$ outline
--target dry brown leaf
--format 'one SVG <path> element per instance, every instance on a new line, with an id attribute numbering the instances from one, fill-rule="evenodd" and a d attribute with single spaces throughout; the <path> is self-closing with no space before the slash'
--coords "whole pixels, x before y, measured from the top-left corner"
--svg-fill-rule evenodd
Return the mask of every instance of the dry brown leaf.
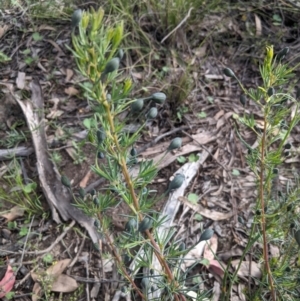
<path id="1" fill-rule="evenodd" d="M 113 270 L 114 263 L 112 259 L 110 258 L 105 258 L 107 259 L 103 259 L 103 270 L 105 273 L 112 272 Z"/>
<path id="2" fill-rule="evenodd" d="M 45 40 L 48 42 L 55 48 L 58 52 L 63 54 L 63 51 L 62 50 L 57 43 L 56 43 L 52 40 Z"/>
<path id="3" fill-rule="evenodd" d="M 35 283 L 32 290 L 33 294 L 32 297 L 32 301 L 37 301 L 41 298 L 43 294 L 43 290 L 40 284 L 36 282 Z"/>
<path id="4" fill-rule="evenodd" d="M 223 261 L 228 261 L 230 258 L 235 257 L 242 256 L 243 252 L 243 250 L 242 249 L 238 247 L 234 247 L 229 250 L 224 252 L 218 253 L 218 258 L 222 260 Z"/>
<path id="5" fill-rule="evenodd" d="M 254 14 L 255 19 L 256 31 L 256 36 L 261 36 L 262 34 L 262 25 L 261 20 L 258 16 L 257 14 Z"/>
<path id="6" fill-rule="evenodd" d="M 69 156 L 70 156 L 72 160 L 76 161 L 78 157 L 78 155 L 76 149 L 72 146 L 68 146 L 70 147 L 65 148 L 65 150 Z M 66 144 L 69 145 L 69 143 Z"/>
<path id="7" fill-rule="evenodd" d="M 35 282 L 33 289 L 33 295 L 32 300 L 38 301 L 44 292 L 39 282 L 43 280 L 41 276 L 45 274 L 49 277 L 53 277 L 53 283 L 51 289 L 51 291 L 57 292 L 61 292 L 66 293 L 75 291 L 78 287 L 76 280 L 66 275 L 61 274 L 69 264 L 71 260 L 70 259 L 66 259 L 58 262 L 54 265 L 48 268 L 46 272 L 44 270 L 40 270 L 36 272 L 32 272 L 31 275 L 32 278 Z"/>
<path id="8" fill-rule="evenodd" d="M 234 112 L 230 112 L 232 111 L 228 112 L 224 115 L 225 120 L 226 119 L 227 121 L 232 115 L 233 117 Z"/>
<path id="9" fill-rule="evenodd" d="M 219 129 L 222 127 L 223 127 L 223 126 L 226 122 L 226 121 L 225 117 L 223 117 L 217 121 L 217 123 L 216 128 Z"/>
<path id="10" fill-rule="evenodd" d="M 220 149 L 218 148 L 213 156 L 215 160 L 218 160 L 220 151 Z"/>
<path id="11" fill-rule="evenodd" d="M 66 71 L 66 75 L 65 82 L 69 82 L 73 76 L 74 74 L 73 70 L 67 68 Z"/>
<path id="12" fill-rule="evenodd" d="M 211 197 L 212 196 L 216 196 L 220 195 L 223 191 L 224 185 L 223 183 L 220 183 L 220 185 L 218 189 L 216 189 L 218 190 L 214 192 L 210 192 Z"/>
<path id="13" fill-rule="evenodd" d="M 187 268 L 195 263 L 195 261 L 199 261 L 202 257 L 203 252 L 206 244 L 207 244 L 207 241 L 201 241 L 191 249 L 185 256 L 182 262 L 181 267 L 184 270 L 188 269 Z"/>
<path id="14" fill-rule="evenodd" d="M 49 100 L 49 102 L 54 104 L 52 108 L 50 109 L 50 113 L 45 117 L 49 119 L 54 119 L 60 116 L 65 112 L 61 110 L 56 109 L 58 108 L 58 105 L 60 101 L 58 98 L 53 98 Z"/>
<path id="15" fill-rule="evenodd" d="M 38 31 L 45 30 L 49 30 L 53 31 L 57 30 L 57 29 L 48 25 L 44 24 L 42 24 L 41 26 L 40 24 Z"/>
<path id="16" fill-rule="evenodd" d="M 92 174 L 92 171 L 90 170 L 89 169 L 87 173 L 81 181 L 80 180 L 79 187 L 84 188 L 86 187 L 90 178 Z"/>
<path id="17" fill-rule="evenodd" d="M 45 69 L 41 62 L 38 62 L 37 66 L 44 72 L 47 73 L 48 72 L 46 68 Z"/>
<path id="18" fill-rule="evenodd" d="M 0 40 L 2 38 L 9 28 L 9 25 L 3 25 L 5 26 L 0 26 Z"/>
<path id="19" fill-rule="evenodd" d="M 48 274 L 56 277 L 62 274 L 71 261 L 71 259 L 65 259 L 58 261 L 58 262 L 47 269 L 47 272 Z"/>
<path id="20" fill-rule="evenodd" d="M 9 212 L 6 211 L 6 213 L 0 215 L 1 216 L 7 219 L 7 221 L 12 221 L 19 217 L 22 217 L 24 214 L 24 209 L 20 207 L 16 206 L 15 206 L 9 210 Z"/>
<path id="21" fill-rule="evenodd" d="M 185 145 L 188 141 L 191 141 L 189 144 L 196 146 L 198 146 L 198 143 L 202 144 L 200 145 L 204 145 L 217 139 L 216 138 L 216 137 L 209 132 L 202 132 L 196 134 L 192 136 L 195 141 L 193 141 L 188 137 L 186 137 L 182 138 L 182 141 L 183 147 L 178 151 L 175 153 L 177 154 L 181 153 Z M 170 142 L 168 141 L 169 142 L 165 142 L 161 143 L 149 148 L 141 154 L 144 158 L 147 157 L 152 156 L 155 154 L 159 154 L 160 158 L 162 153 L 162 152 L 166 151 L 167 147 L 169 146 Z M 202 149 L 201 146 L 200 149 Z M 179 154 L 182 155 L 184 154 Z"/>
<path id="22" fill-rule="evenodd" d="M 31 277 L 34 281 L 34 282 L 38 282 L 39 280 L 40 275 L 45 272 L 44 271 L 43 269 L 38 269 L 38 270 L 34 272 L 35 271 L 31 271 L 31 273 L 30 271 Z"/>
<path id="23" fill-rule="evenodd" d="M 7 89 L 8 90 L 4 89 L 2 90 L 5 90 L 1 92 L 5 92 L 7 91 L 13 93 L 13 91 L 14 85 L 10 83 L 2 82 L 0 80 L 0 85 L 2 85 L 6 87 Z M 15 100 L 14 101 L 15 103 Z"/>
<path id="24" fill-rule="evenodd" d="M 264 129 L 264 121 L 262 120 L 256 120 L 256 126 L 261 129 Z"/>
<path id="25" fill-rule="evenodd" d="M 220 299 L 221 291 L 220 283 L 218 281 L 214 281 L 214 285 L 212 293 L 213 293 L 213 295 L 211 301 L 218 301 Z"/>
<path id="26" fill-rule="evenodd" d="M 203 150 L 201 146 L 190 144 L 186 144 L 188 145 L 185 145 L 179 150 L 174 153 L 168 153 L 168 154 L 164 156 L 163 161 L 162 159 L 164 150 L 161 150 L 157 156 L 151 158 L 158 169 L 160 169 L 164 168 L 176 160 L 177 157 L 185 155 L 191 153 L 201 151 Z M 138 175 L 139 171 L 139 167 L 138 166 L 134 168 L 133 168 L 130 173 L 133 177 Z M 144 155 L 144 153 L 141 154 Z"/>
<path id="27" fill-rule="evenodd" d="M 94 300 L 96 300 L 98 297 L 101 286 L 101 282 L 99 281 L 99 283 L 95 283 L 92 288 L 90 293 L 90 297 Z M 96 280 L 100 280 L 96 277 L 94 275 L 95 279 Z"/>
<path id="28" fill-rule="evenodd" d="M 296 158 L 290 158 L 283 161 L 288 164 L 300 162 L 300 158 L 298 157 L 294 157 Z"/>
<path id="29" fill-rule="evenodd" d="M 226 32 L 230 26 L 232 22 L 229 18 L 227 19 L 222 18 L 221 16 L 209 14 L 202 19 L 201 24 L 201 28 L 210 29 L 214 28 L 214 32 L 219 33 L 221 33 Z"/>
<path id="30" fill-rule="evenodd" d="M 64 137 L 65 133 L 61 127 L 58 127 L 55 132 L 55 137 L 56 139 L 60 139 L 60 138 Z M 69 145 L 72 146 L 72 144 Z M 68 143 L 67 144 L 68 146 Z"/>
<path id="31" fill-rule="evenodd" d="M 67 293 L 75 291 L 78 287 L 77 281 L 73 278 L 69 276 L 65 275 L 61 274 L 63 275 L 59 275 L 52 285 L 51 291 L 56 292 Z"/>
<path id="32" fill-rule="evenodd" d="M 60 110 L 50 109 L 50 113 L 48 114 L 47 114 L 46 118 L 49 119 L 57 119 L 55 118 L 59 117 L 64 114 L 64 111 Z"/>
<path id="33" fill-rule="evenodd" d="M 209 264 L 209 267 L 208 268 L 211 273 L 219 276 L 222 277 L 224 276 L 224 270 L 219 261 L 215 260 L 211 260 Z"/>
<path id="34" fill-rule="evenodd" d="M 224 110 L 220 110 L 213 118 L 216 120 L 217 120 L 224 115 L 225 111 L 224 113 Z"/>
<path id="35" fill-rule="evenodd" d="M 17 77 L 16 82 L 18 89 L 23 90 L 25 87 L 25 83 L 26 73 L 22 72 L 18 72 L 18 73 Z"/>
<path id="36" fill-rule="evenodd" d="M 291 108 L 291 119 L 295 119 L 294 118 L 297 112 L 298 104 L 293 104 Z"/>
<path id="37" fill-rule="evenodd" d="M 240 301 L 246 301 L 247 299 L 245 295 L 245 293 L 247 290 L 246 285 L 241 283 L 239 283 L 238 286 L 238 294 L 240 298 Z"/>
<path id="38" fill-rule="evenodd" d="M 223 75 L 213 74 L 206 74 L 203 76 L 207 79 L 212 80 L 220 80 L 224 79 L 224 76 Z"/>
<path id="39" fill-rule="evenodd" d="M 277 246 L 270 244 L 269 248 L 269 252 L 272 258 L 273 257 L 279 257 L 280 255 L 280 250 Z"/>
<path id="40" fill-rule="evenodd" d="M 248 261 L 243 261 L 238 271 L 238 276 L 246 281 L 248 281 L 250 262 Z M 259 264 L 253 261 L 251 263 L 251 277 L 255 277 L 253 278 L 259 279 L 262 277 L 262 273 Z M 233 260 L 231 263 L 232 267 L 235 269 L 237 268 L 240 262 L 240 260 L 236 259 L 238 260 Z"/>
<path id="41" fill-rule="evenodd" d="M 77 89 L 72 86 L 71 86 L 67 88 L 63 91 L 70 96 L 77 95 L 79 92 Z"/>
<path id="42" fill-rule="evenodd" d="M 214 234 L 208 242 L 207 240 L 207 244 L 206 244 L 204 249 L 203 258 L 204 258 L 210 261 L 213 260 L 214 260 L 218 245 L 218 240 L 217 235 Z"/>
<path id="43" fill-rule="evenodd" d="M 201 46 L 193 50 L 193 51 L 195 54 L 197 58 L 201 58 L 205 56 L 206 54 L 207 44 L 205 44 Z"/>
<path id="44" fill-rule="evenodd" d="M 178 199 L 184 203 L 186 205 L 196 212 L 205 217 L 215 221 L 228 219 L 232 217 L 233 216 L 233 212 L 224 213 L 212 210 L 207 209 L 200 205 L 201 204 L 195 205 L 188 201 L 188 199 L 184 197 L 179 197 Z"/>
<path id="45" fill-rule="evenodd" d="M 8 293 L 11 291 L 14 285 L 16 278 L 16 277 L 12 268 L 9 264 L 4 275 L 0 282 L 0 298 L 2 298 Z"/>
<path id="46" fill-rule="evenodd" d="M 137 79 L 143 79 L 143 73 L 131 72 L 131 75 Z"/>

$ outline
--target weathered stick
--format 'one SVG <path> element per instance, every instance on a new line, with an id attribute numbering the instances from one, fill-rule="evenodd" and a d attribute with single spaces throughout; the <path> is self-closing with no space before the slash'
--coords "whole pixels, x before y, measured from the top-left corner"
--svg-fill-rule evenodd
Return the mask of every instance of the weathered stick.
<path id="1" fill-rule="evenodd" d="M 60 217 L 65 221 L 70 219 L 74 220 L 87 230 L 94 244 L 95 243 L 99 243 L 99 234 L 94 226 L 94 220 L 75 207 L 71 204 L 72 196 L 71 192 L 62 185 L 59 174 L 56 167 L 50 159 L 48 151 L 45 129 L 44 118 L 44 104 L 42 92 L 39 81 L 35 79 L 31 82 L 30 86 L 32 94 L 31 101 L 23 101 L 19 99 L 17 95 L 13 95 L 20 106 L 25 116 L 31 134 L 37 161 L 37 168 L 39 176 L 40 184 L 51 210 L 53 220 L 58 223 L 61 222 Z"/>

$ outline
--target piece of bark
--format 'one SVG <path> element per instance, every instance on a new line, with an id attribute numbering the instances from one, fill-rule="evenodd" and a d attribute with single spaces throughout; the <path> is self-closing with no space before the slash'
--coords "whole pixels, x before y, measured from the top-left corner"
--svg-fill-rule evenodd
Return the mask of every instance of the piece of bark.
<path id="1" fill-rule="evenodd" d="M 55 222 L 59 223 L 61 222 L 60 217 L 65 221 L 70 219 L 74 220 L 87 230 L 94 244 L 99 242 L 100 235 L 99 234 L 94 226 L 94 220 L 90 217 L 86 216 L 83 212 L 71 204 L 72 196 L 71 192 L 67 188 L 63 186 L 60 179 L 61 177 L 52 161 L 50 159 L 47 144 L 44 120 L 44 102 L 41 88 L 38 80 L 34 79 L 31 83 L 30 86 L 32 94 L 31 97 L 31 101 L 21 101 L 15 94 L 14 96 L 21 108 L 25 116 L 31 134 L 37 161 L 37 167 L 40 183 L 52 213 L 52 217 Z"/>
<path id="2" fill-rule="evenodd" d="M 24 157 L 28 156 L 32 154 L 34 150 L 30 147 L 20 146 L 22 147 L 17 147 L 10 149 L 0 149 L 0 160 L 9 160 L 13 157 Z"/>

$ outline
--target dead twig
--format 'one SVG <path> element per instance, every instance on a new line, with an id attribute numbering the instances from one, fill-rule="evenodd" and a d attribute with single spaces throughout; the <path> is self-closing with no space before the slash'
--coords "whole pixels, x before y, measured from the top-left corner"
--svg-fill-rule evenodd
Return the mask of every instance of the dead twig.
<path id="1" fill-rule="evenodd" d="M 0 160 L 9 160 L 14 157 L 20 157 L 24 156 L 26 157 L 32 154 L 34 150 L 31 147 L 27 148 L 29 147 L 20 146 L 22 147 L 18 147 L 10 149 L 0 149 Z"/>
<path id="2" fill-rule="evenodd" d="M 52 213 L 52 217 L 55 222 L 60 224 L 61 220 L 60 217 L 65 221 L 72 219 L 79 223 L 82 227 L 86 229 L 94 244 L 98 244 L 100 237 L 94 225 L 93 219 L 84 214 L 82 211 L 72 205 L 71 201 L 73 197 L 72 193 L 63 186 L 61 182 L 61 177 L 55 165 L 51 160 L 49 155 L 45 130 L 44 113 L 44 102 L 41 87 L 37 78 L 31 82 L 30 86 L 32 94 L 31 97 L 31 101 L 26 100 L 22 100 L 10 90 L 12 96 L 20 106 L 25 116 L 31 134 L 37 161 L 37 167 L 40 183 Z"/>
<path id="3" fill-rule="evenodd" d="M 86 236 L 84 235 L 80 246 L 78 251 L 76 255 L 72 261 L 69 265 L 68 268 L 72 268 L 75 264 L 77 262 L 78 258 L 82 251 L 84 244 L 85 244 Z"/>
<path id="4" fill-rule="evenodd" d="M 202 148 L 207 152 L 210 154 L 210 155 L 218 165 L 222 167 L 230 176 L 231 177 L 230 171 L 221 163 L 217 160 L 211 152 L 203 145 L 196 140 L 189 134 L 185 131 L 183 130 L 182 132 L 194 141 Z"/>
<path id="5" fill-rule="evenodd" d="M 29 234 L 30 234 L 33 222 L 35 216 L 33 216 L 29 227 L 28 232 L 26 236 L 26 240 L 25 241 L 24 246 L 21 257 L 19 264 L 19 266 L 16 271 L 15 273 L 17 276 L 17 274 L 20 269 L 21 268 L 25 253 L 26 246 L 28 241 Z"/>
<path id="6" fill-rule="evenodd" d="M 147 144 L 137 150 L 137 154 L 139 154 L 143 152 L 148 148 L 151 147 L 156 144 L 162 139 L 173 134 L 190 128 L 189 126 L 181 126 L 183 127 L 176 128 L 157 137 L 154 140 Z"/>
<path id="7" fill-rule="evenodd" d="M 40 251 L 31 251 L 26 253 L 26 254 L 41 255 L 47 253 L 48 253 L 62 240 L 70 229 L 75 225 L 75 221 L 73 220 L 68 227 L 65 228 L 62 234 L 58 237 L 56 239 L 48 248 Z"/>
<path id="8" fill-rule="evenodd" d="M 188 12 L 184 19 L 168 34 L 161 40 L 161 44 L 176 31 L 185 23 L 190 16 L 191 12 L 193 9 L 193 7 L 191 7 Z"/>

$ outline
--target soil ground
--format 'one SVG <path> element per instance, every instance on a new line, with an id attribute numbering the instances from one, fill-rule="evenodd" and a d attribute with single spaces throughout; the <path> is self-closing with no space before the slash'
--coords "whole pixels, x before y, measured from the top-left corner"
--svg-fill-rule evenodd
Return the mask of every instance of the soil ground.
<path id="1" fill-rule="evenodd" d="M 138 54 L 136 50 L 128 48 L 122 63 L 124 75 L 132 77 L 135 83 L 134 97 L 146 90 L 150 92 L 165 91 L 168 100 L 159 108 L 159 116 L 142 134 L 138 144 L 138 150 L 158 136 L 180 127 L 187 126 L 185 130 L 169 136 L 159 142 L 167 144 L 177 135 L 190 141 L 189 135 L 207 133 L 213 138 L 208 142 L 199 141 L 211 152 L 184 195 L 198 194 L 200 204 L 211 212 L 232 213 L 230 218 L 218 221 L 206 217 L 200 222 L 193 218 L 195 212 L 187 212 L 183 205 L 177 217 L 179 238 L 185 237 L 185 244 L 190 245 L 199 239 L 202 230 L 212 226 L 218 237 L 217 255 L 224 258 L 230 253 L 243 247 L 247 239 L 248 224 L 251 220 L 256 196 L 256 182 L 245 160 L 247 151 L 237 134 L 237 129 L 249 145 L 255 145 L 256 138 L 247 130 L 238 126 L 231 116 L 252 112 L 257 122 L 261 122 L 261 116 L 256 106 L 248 101 L 244 107 L 240 102 L 240 89 L 236 81 L 224 76 L 222 71 L 224 67 L 230 67 L 247 89 L 260 84 L 259 65 L 263 59 L 266 45 L 273 45 L 276 53 L 286 46 L 290 49 L 285 61 L 295 64 L 299 61 L 300 38 L 299 23 L 300 9 L 288 1 L 276 1 L 276 6 L 264 0 L 260 3 L 243 1 L 229 3 L 227 10 L 206 15 L 198 24 L 183 24 L 166 43 L 161 44 L 161 33 L 150 26 L 142 26 L 157 54 L 151 65 L 130 69 L 130 65 L 136 64 Z M 2 150 L 19 146 L 32 147 L 31 138 L 22 112 L 11 96 L 10 91 L 17 92 L 25 99 L 30 97 L 29 81 L 37 77 L 41 85 L 45 101 L 45 113 L 49 151 L 60 172 L 68 176 L 74 188 L 78 188 L 80 183 L 88 173 L 95 160 L 94 149 L 86 143 L 80 150 L 65 146 L 72 143 L 72 134 L 84 131 L 83 120 L 92 115 L 90 107 L 80 92 L 76 65 L 66 45 L 71 45 L 70 40 L 71 33 L 69 21 L 53 22 L 53 20 L 37 19 L 33 21 L 20 10 L 4 10 L 0 18 L 0 49 L 12 59 L 0 65 L 0 141 Z M 30 271 L 46 271 L 44 254 L 51 255 L 54 261 L 77 258 L 73 266 L 66 272 L 80 284 L 77 300 L 87 300 L 85 286 L 89 290 L 98 286 L 92 281 L 100 277 L 100 258 L 83 229 L 75 225 L 58 244 L 54 242 L 68 224 L 58 225 L 52 221 L 49 209 L 39 188 L 37 192 L 43 204 L 44 215 L 34 216 L 23 214 L 13 217 L 9 223 L 6 217 L 0 217 L 0 255 L 3 266 L 9 261 L 12 266 L 23 267 L 18 271 L 15 289 L 16 300 L 29 300 L 31 292 L 36 290 Z M 28 156 L 15 158 L 21 167 L 21 177 L 25 184 L 31 181 L 39 183 L 34 150 Z M 161 170 L 152 186 L 161 195 L 166 189 L 170 178 L 183 165 L 177 160 Z M 128 212 L 123 205 L 109 211 L 112 221 L 112 230 L 114 235 L 123 230 Z M 102 283 L 99 294 L 90 296 L 94 300 L 111 300 L 118 286 L 117 282 Z M 298 167 L 298 159 L 286 163 L 286 169 L 281 175 L 285 180 L 289 178 L 289 171 Z M 295 70 L 296 76 L 286 89 L 295 97 L 300 70 Z M 294 147 L 298 149 L 300 129 L 298 125 L 290 137 Z M 4 175 L 8 168 L 13 164 L 14 160 L 3 160 L 0 164 L 0 176 Z M 140 157 L 154 156 L 160 146 L 153 146 L 141 152 Z M 30 237 L 25 246 L 19 241 L 27 237 L 20 234 L 23 228 L 30 229 Z M 8 201 L 0 198 L 1 212 L 13 206 Z M 1 186 L 8 194 L 11 189 L 3 177 L 0 181 Z M 108 270 L 105 279 L 117 279 L 114 269 Z M 87 186 L 100 179 L 92 173 L 88 178 Z M 213 286 L 214 281 L 209 278 L 202 288 L 208 290 Z M 164 205 L 166 198 L 155 205 L 154 209 L 159 211 Z M 12 138 L 14 131 L 25 134 L 23 138 Z M 198 266 L 193 273 L 200 273 L 204 269 Z M 53 294 L 53 300 L 59 300 L 59 292 Z M 70 300 L 70 296 L 66 293 L 63 300 Z M 101 190 L 103 183 L 94 188 Z M 41 251 L 36 256 L 32 251 Z"/>

